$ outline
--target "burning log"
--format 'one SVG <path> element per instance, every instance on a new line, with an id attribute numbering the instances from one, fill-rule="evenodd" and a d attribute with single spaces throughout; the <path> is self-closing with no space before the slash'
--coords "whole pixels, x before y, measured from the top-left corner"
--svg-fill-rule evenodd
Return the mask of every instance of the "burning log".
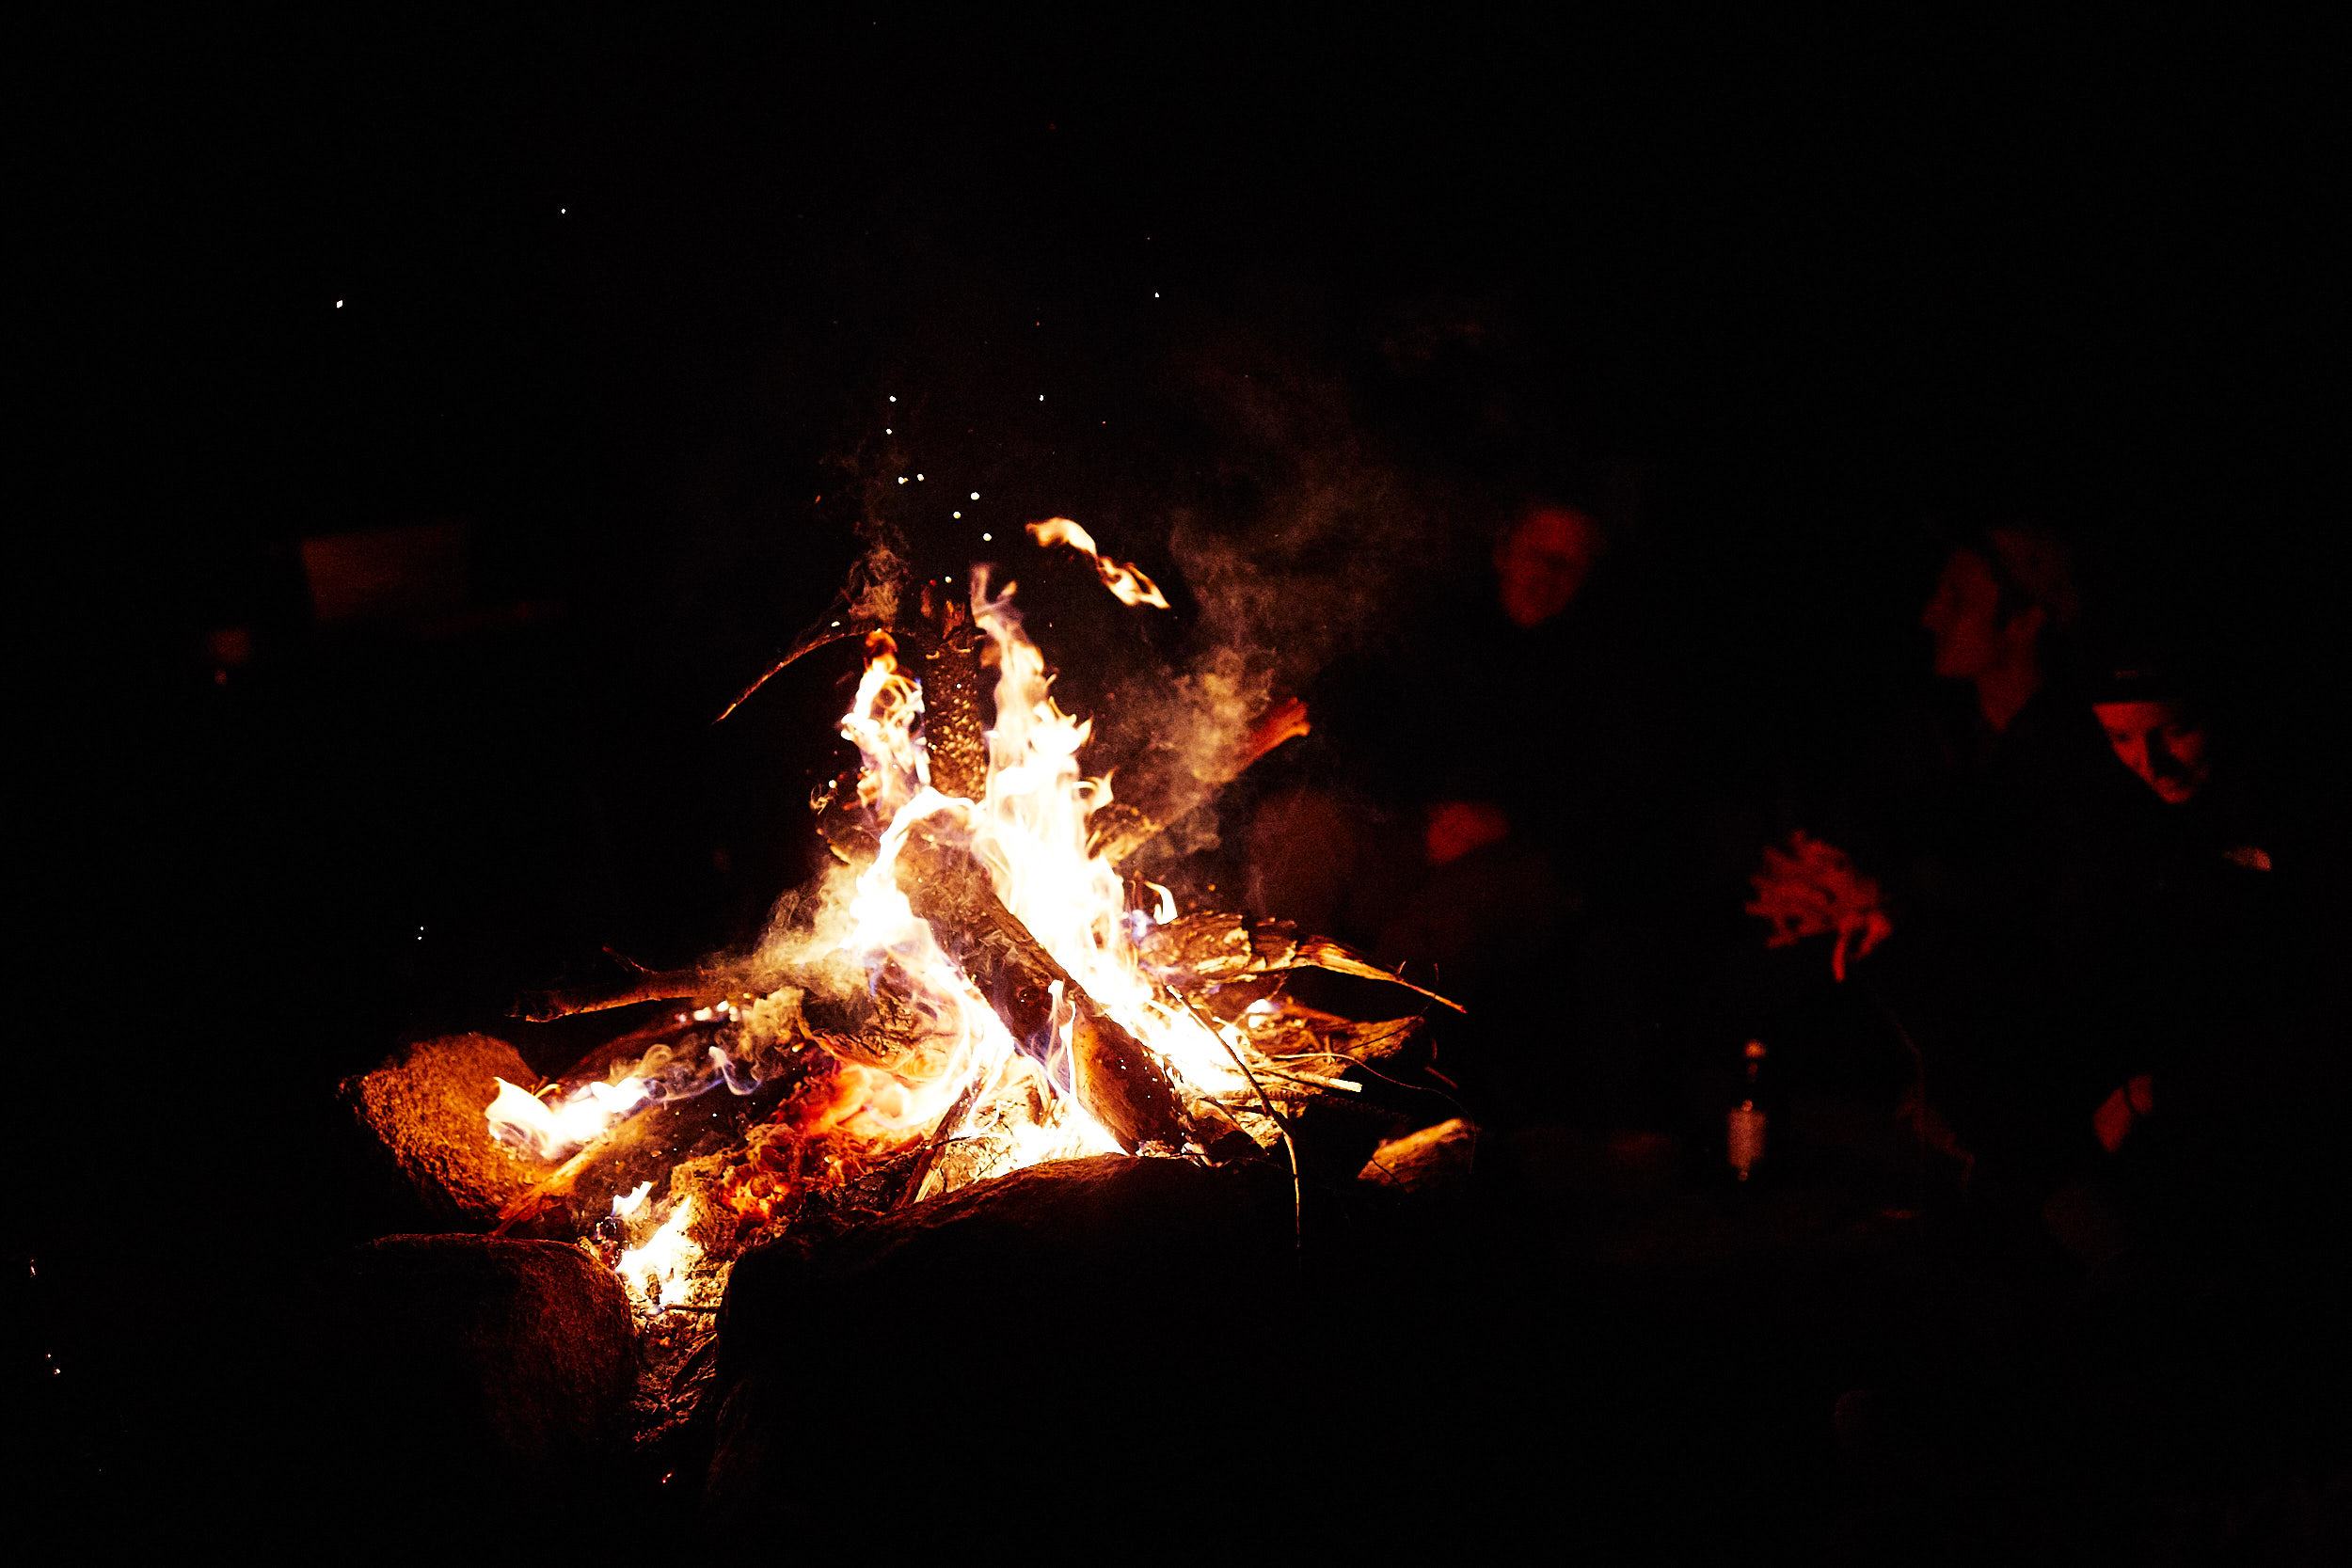
<path id="1" fill-rule="evenodd" d="M 977 801 L 986 794 L 988 753 L 980 712 L 981 648 L 987 639 L 969 627 L 949 630 L 923 653 L 924 733 L 932 785 L 946 795 Z"/>
<path id="2" fill-rule="evenodd" d="M 646 1180 L 662 1187 L 675 1164 L 734 1143 L 782 1099 L 787 1087 L 780 1081 L 742 1098 L 720 1090 L 689 1100 L 657 1104 L 616 1124 L 605 1136 L 580 1149 L 544 1180 L 508 1204 L 501 1212 L 497 1234 L 549 1227 L 567 1235 L 582 1231 L 611 1211 L 612 1202 Z"/>
<path id="3" fill-rule="evenodd" d="M 898 883 L 916 914 L 930 923 L 942 945 L 991 1004 L 1016 1041 L 1050 1040 L 1060 1008 L 1073 1009 L 1069 1022 L 1080 1100 L 1118 1142 L 1131 1152 L 1149 1144 L 1181 1149 L 1191 1137 L 1175 1087 L 1156 1058 L 1125 1027 L 1104 1011 L 996 896 L 986 871 L 966 851 L 946 846 L 919 830 L 910 836 L 897 862 Z"/>

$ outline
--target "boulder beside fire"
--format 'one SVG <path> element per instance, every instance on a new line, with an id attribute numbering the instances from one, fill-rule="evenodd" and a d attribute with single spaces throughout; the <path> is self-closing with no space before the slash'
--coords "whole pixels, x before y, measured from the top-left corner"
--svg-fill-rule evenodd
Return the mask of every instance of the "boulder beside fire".
<path id="1" fill-rule="evenodd" d="M 636 1323 L 624 1290 L 613 1275 L 575 1246 L 471 1235 L 395 1235 L 353 1248 L 325 1267 L 307 1292 L 297 1333 L 306 1357 L 300 1441 L 289 1458 L 305 1493 L 343 1515 L 352 1542 L 382 1544 L 420 1534 L 464 1552 L 466 1540 L 448 1531 L 560 1528 L 564 1515 L 546 1502 L 550 1493 L 590 1485 L 626 1461 L 640 1354 Z"/>
<path id="2" fill-rule="evenodd" d="M 1180 1160 L 1108 1154 L 1037 1164 L 892 1213 L 812 1245 L 788 1237 L 748 1252 L 733 1273 L 718 1336 L 717 1374 L 704 1402 L 711 1452 L 702 1487 L 704 1526 L 731 1555 L 788 1540 L 806 1549 L 938 1549 L 967 1540 L 976 1520 L 1033 1511 L 1057 1542 L 1088 1541 L 1109 1552 L 1149 1546 L 1208 1496 L 1220 1518 L 1248 1517 L 1251 1501 L 1225 1467 L 1263 1439 L 1293 1369 L 1276 1346 L 1297 1329 L 1291 1183 L 1270 1161 L 1217 1168 Z"/>
<path id="3" fill-rule="evenodd" d="M 449 1227 L 488 1228 L 498 1223 L 501 1211 L 548 1175 L 553 1166 L 485 1135 L 485 1110 L 497 1096 L 499 1080 L 534 1085 L 539 1080 L 513 1045 L 486 1035 L 464 1034 L 412 1042 L 373 1070 L 343 1081 L 339 1092 L 371 1143 L 424 1215 Z"/>

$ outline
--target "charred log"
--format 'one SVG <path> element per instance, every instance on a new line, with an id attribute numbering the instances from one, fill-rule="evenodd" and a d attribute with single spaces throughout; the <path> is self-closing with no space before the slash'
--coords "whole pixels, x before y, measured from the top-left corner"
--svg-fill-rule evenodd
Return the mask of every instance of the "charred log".
<path id="1" fill-rule="evenodd" d="M 943 794 L 977 801 L 986 794 L 988 756 L 981 712 L 981 635 L 968 628 L 949 631 L 923 653 L 924 737 L 930 759 L 930 783 Z"/>
<path id="2" fill-rule="evenodd" d="M 848 769 L 812 791 L 810 801 L 818 834 L 837 860 L 848 865 L 861 865 L 870 863 L 879 852 L 879 839 L 872 826 L 870 816 L 859 799 L 857 769 Z"/>
<path id="3" fill-rule="evenodd" d="M 989 1069 L 984 1067 L 977 1072 L 958 1098 L 942 1116 L 914 1160 L 911 1163 L 897 1198 L 898 1204 L 912 1203 L 921 1196 L 924 1186 L 943 1149 L 954 1137 L 989 1079 Z"/>

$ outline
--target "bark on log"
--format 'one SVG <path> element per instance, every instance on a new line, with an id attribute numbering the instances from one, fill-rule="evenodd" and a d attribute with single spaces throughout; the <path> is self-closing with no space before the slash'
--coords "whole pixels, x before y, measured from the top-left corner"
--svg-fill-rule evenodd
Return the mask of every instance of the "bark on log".
<path id="1" fill-rule="evenodd" d="M 1072 1037 L 1079 1096 L 1086 1107 L 1127 1151 L 1153 1144 L 1180 1149 L 1190 1136 L 1173 1085 L 1148 1049 L 1095 1002 L 995 895 L 986 872 L 966 851 L 938 842 L 918 829 L 901 850 L 897 865 L 898 881 L 916 914 L 929 922 L 942 945 L 991 1004 L 1016 1040 L 1041 1041 L 1056 1025 L 1053 987 L 1058 982 L 1063 1002 L 1075 1009 Z"/>

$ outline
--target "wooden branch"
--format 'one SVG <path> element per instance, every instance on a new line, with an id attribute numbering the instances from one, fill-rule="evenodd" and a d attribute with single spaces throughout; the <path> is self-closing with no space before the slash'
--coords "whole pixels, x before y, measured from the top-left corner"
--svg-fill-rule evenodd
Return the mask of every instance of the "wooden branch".
<path id="1" fill-rule="evenodd" d="M 813 627 L 803 633 L 789 649 L 734 699 L 713 721 L 714 725 L 724 721 L 775 675 L 804 656 L 829 643 L 864 636 L 870 627 L 869 624 L 845 615 L 822 630 Z M 843 609 L 837 599 L 836 609 Z"/>
<path id="2" fill-rule="evenodd" d="M 1187 783 L 1152 812 L 1125 800 L 1116 800 L 1098 809 L 1089 819 L 1089 854 L 1116 864 L 1129 857 L 1171 823 L 1184 816 L 1283 742 L 1311 733 L 1307 705 L 1297 698 L 1285 698 L 1271 705 L 1247 733 L 1222 767 L 1214 773 Z"/>
<path id="3" fill-rule="evenodd" d="M 663 973 L 648 972 L 617 986 L 525 992 L 516 999 L 511 1015 L 532 1022 L 547 1022 L 581 1014 L 612 1009 L 650 1001 L 693 1002 L 697 1006 L 746 990 L 751 978 L 747 971 L 732 965 L 708 965 Z"/>

